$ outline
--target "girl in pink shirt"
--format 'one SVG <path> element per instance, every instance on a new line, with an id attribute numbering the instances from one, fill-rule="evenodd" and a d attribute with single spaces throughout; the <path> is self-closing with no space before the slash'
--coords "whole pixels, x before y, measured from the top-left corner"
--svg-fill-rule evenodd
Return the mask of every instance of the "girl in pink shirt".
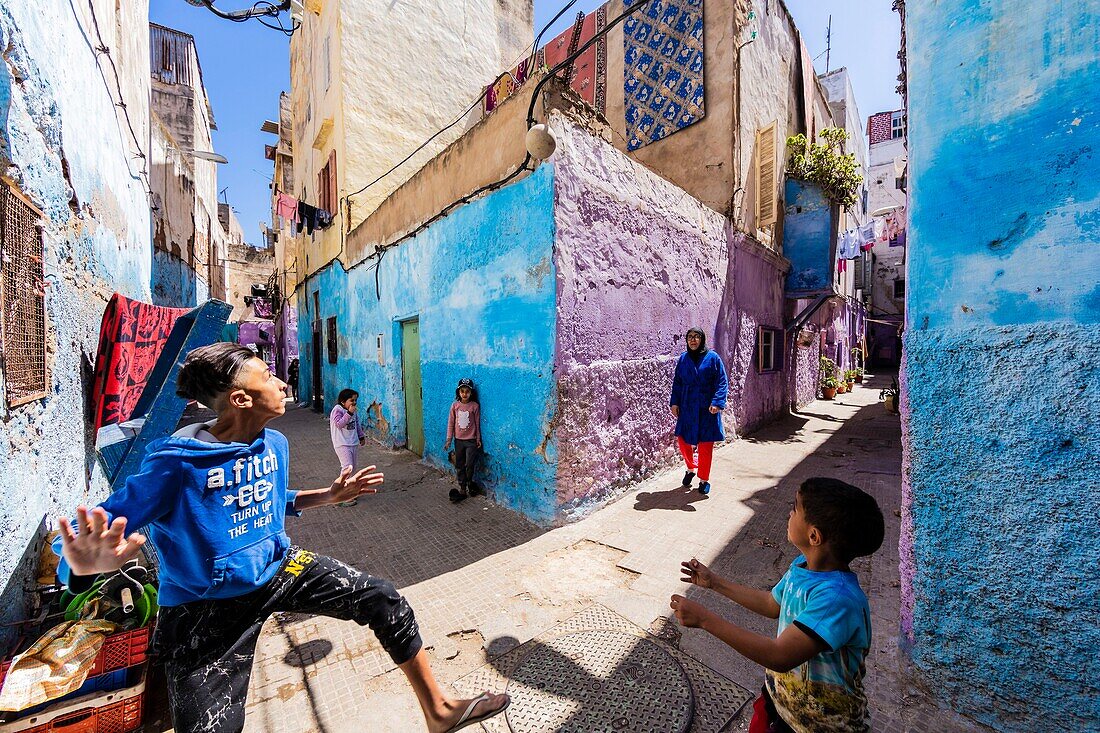
<path id="1" fill-rule="evenodd" d="M 333 447 L 341 463 L 341 469 L 350 468 L 353 473 L 356 469 L 358 448 L 365 443 L 365 432 L 359 420 L 357 410 L 358 392 L 351 389 L 344 389 L 338 395 L 337 402 L 330 414 L 330 431 Z M 356 498 L 345 502 L 341 502 L 339 506 L 354 506 L 357 502 Z"/>
<path id="2" fill-rule="evenodd" d="M 444 452 L 448 452 L 453 437 L 455 444 L 455 464 L 459 488 L 450 490 L 449 497 L 453 503 L 461 501 L 469 496 L 474 486 L 473 475 L 477 459 L 482 445 L 480 427 L 480 408 L 475 387 L 471 379 L 463 378 L 458 383 L 455 400 L 450 408 Z"/>

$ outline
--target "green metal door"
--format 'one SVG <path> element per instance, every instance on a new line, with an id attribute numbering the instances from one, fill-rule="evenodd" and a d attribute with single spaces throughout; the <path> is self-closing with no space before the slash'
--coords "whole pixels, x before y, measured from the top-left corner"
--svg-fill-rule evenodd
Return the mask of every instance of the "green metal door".
<path id="1" fill-rule="evenodd" d="M 423 419 L 422 387 L 420 363 L 419 320 L 402 322 L 402 357 L 403 385 L 405 400 L 408 449 L 419 456 L 423 456 L 425 443 Z"/>

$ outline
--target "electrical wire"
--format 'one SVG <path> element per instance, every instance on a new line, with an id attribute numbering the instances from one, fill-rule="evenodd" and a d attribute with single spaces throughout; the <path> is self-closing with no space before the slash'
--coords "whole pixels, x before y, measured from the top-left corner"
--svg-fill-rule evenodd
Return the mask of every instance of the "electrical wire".
<path id="1" fill-rule="evenodd" d="M 533 90 L 527 116 L 528 129 L 535 123 L 534 110 L 539 90 L 562 69 L 568 67 L 593 44 L 630 15 L 637 11 L 644 5 L 648 4 L 653 0 L 638 0 L 627 7 L 624 12 L 612 20 L 602 29 L 547 73 L 538 83 Z"/>
<path id="2" fill-rule="evenodd" d="M 415 236 L 432 224 L 450 213 L 453 209 L 466 203 L 480 195 L 500 188 L 524 172 L 532 169 L 527 167 L 533 158 L 528 151 L 524 159 L 515 170 L 497 181 L 484 185 L 452 202 L 413 230 L 386 245 L 377 245 L 374 253 L 347 269 L 354 269 L 372 259 L 378 258 L 374 265 L 376 284 L 376 297 L 380 300 L 379 267 L 386 251 Z M 624 20 L 652 0 L 636 0 L 590 39 L 550 70 L 533 89 L 527 117 L 528 130 L 534 123 L 534 110 L 538 93 L 545 84 L 559 72 L 570 65 L 593 44 Z M 402 161 L 381 176 L 357 191 L 347 195 L 344 201 L 360 193 L 390 173 L 418 152 L 440 134 L 454 125 L 485 97 L 489 87 L 486 87 L 476 101 L 454 122 L 435 134 Z M 539 33 L 539 40 L 553 22 L 572 6 L 575 0 L 571 0 Z M 496 76 L 494 84 L 510 71 Z M 306 283 L 297 283 L 296 290 Z"/>
<path id="3" fill-rule="evenodd" d="M 105 45 L 100 29 L 92 0 L 88 0 L 89 11 L 98 44 L 92 48 L 102 78 L 114 105 L 121 109 L 128 129 L 133 139 L 136 151 L 134 158 L 144 161 L 137 177 L 130 172 L 131 176 L 140 180 L 144 183 L 144 189 L 151 202 L 153 195 L 148 170 L 148 160 L 130 117 L 121 86 L 120 75 L 113 59 L 110 54 L 110 49 Z M 110 64 L 114 78 L 119 101 L 115 102 L 106 78 L 105 70 L 99 60 L 100 55 L 105 56 Z M 79 24 L 80 16 L 71 0 L 70 5 Z"/>
<path id="4" fill-rule="evenodd" d="M 281 13 L 291 9 L 291 0 L 283 0 L 277 5 L 267 0 L 259 0 L 247 9 L 235 11 L 222 11 L 214 6 L 214 0 L 196 0 L 196 2 L 220 18 L 237 23 L 241 23 L 254 19 L 264 26 L 281 32 L 288 37 L 292 36 L 294 32 L 300 28 L 301 22 L 292 19 L 290 28 L 283 25 Z M 275 18 L 276 24 L 264 20 L 265 16 Z"/>
<path id="5" fill-rule="evenodd" d="M 531 55 L 528 58 L 528 76 L 533 75 L 533 69 L 531 68 L 537 55 L 542 38 L 546 31 L 574 5 L 578 0 L 571 0 L 565 5 L 559 11 L 543 28 L 536 37 L 532 47 Z"/>
<path id="6" fill-rule="evenodd" d="M 379 182 L 395 171 L 412 158 L 440 135 L 453 127 L 461 121 L 477 106 L 482 103 L 490 88 L 506 76 L 510 76 L 518 88 L 520 82 L 507 70 L 500 74 L 488 85 L 484 87 L 482 92 L 472 104 L 450 123 L 435 133 L 400 161 L 388 170 L 356 191 L 346 194 L 339 203 L 346 205 L 346 217 L 348 221 L 346 226 L 350 226 L 351 216 L 351 198 L 358 195 Z M 542 37 L 551 26 L 570 8 L 578 1 L 570 0 L 540 31 L 530 46 L 530 55 L 526 48 L 522 55 L 511 64 L 509 68 L 515 65 L 524 58 L 529 58 L 527 74 L 529 78 L 534 72 L 530 67 L 537 53 Z M 213 0 L 203 0 L 203 2 L 210 2 Z"/>
<path id="7" fill-rule="evenodd" d="M 457 207 L 466 203 L 480 195 L 502 187 L 525 171 L 529 170 L 528 165 L 532 159 L 531 153 L 527 152 L 523 161 L 513 172 L 494 182 L 485 185 L 449 204 L 435 215 L 421 224 L 416 228 L 388 244 L 376 247 L 375 254 L 381 259 L 385 251 L 418 234 L 433 223 L 444 217 Z M 561 70 L 568 67 L 595 42 L 630 15 L 652 0 L 637 0 L 633 4 L 626 8 L 624 12 L 611 21 L 590 39 L 553 68 L 538 83 L 533 90 L 527 118 L 529 129 L 534 123 L 534 110 L 540 89 Z"/>

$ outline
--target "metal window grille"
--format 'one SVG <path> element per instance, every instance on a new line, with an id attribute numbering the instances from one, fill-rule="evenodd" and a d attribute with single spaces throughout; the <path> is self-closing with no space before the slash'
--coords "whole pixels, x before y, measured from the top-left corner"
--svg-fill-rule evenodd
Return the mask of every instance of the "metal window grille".
<path id="1" fill-rule="evenodd" d="M 43 250 L 39 224 L 40 212 L 8 185 L 0 185 L 0 302 L 2 306 L 2 362 L 7 404 L 12 407 L 30 402 L 45 396 L 47 388 Z"/>

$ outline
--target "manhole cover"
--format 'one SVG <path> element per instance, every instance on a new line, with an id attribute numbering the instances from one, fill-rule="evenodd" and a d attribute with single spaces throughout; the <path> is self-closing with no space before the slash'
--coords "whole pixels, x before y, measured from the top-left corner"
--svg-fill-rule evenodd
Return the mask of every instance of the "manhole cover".
<path id="1" fill-rule="evenodd" d="M 505 716 L 512 733 L 685 733 L 691 725 L 694 711 L 693 693 L 686 673 L 676 659 L 658 645 L 644 638 L 616 631 L 593 630 L 563 635 L 543 642 L 521 661 L 512 674 L 506 690 L 513 698 Z"/>

